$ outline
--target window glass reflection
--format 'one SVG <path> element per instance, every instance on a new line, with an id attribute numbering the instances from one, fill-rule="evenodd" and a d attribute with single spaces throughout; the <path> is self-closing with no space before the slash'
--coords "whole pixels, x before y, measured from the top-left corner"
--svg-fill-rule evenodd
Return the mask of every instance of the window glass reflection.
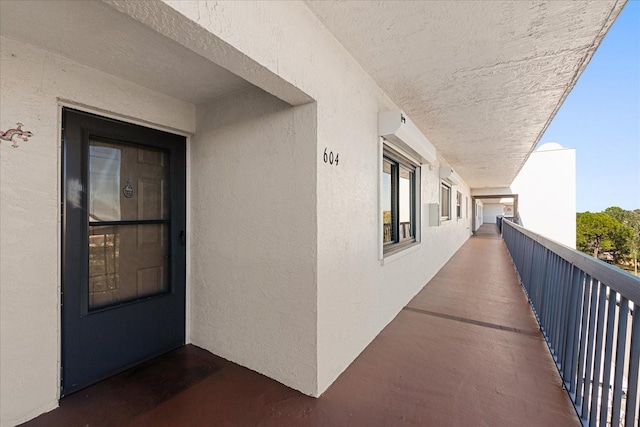
<path id="1" fill-rule="evenodd" d="M 91 222 L 131 220 L 148 220 L 169 219 L 169 169 L 168 154 L 161 150 L 91 140 L 89 146 L 89 213 Z"/>
<path id="2" fill-rule="evenodd" d="M 121 219 L 120 202 L 120 183 L 121 149 L 105 145 L 97 145 L 92 142 L 89 148 L 89 203 L 90 221 L 112 221 Z"/>
<path id="3" fill-rule="evenodd" d="M 413 173 L 403 168 L 400 168 L 399 175 L 399 228 L 400 240 L 404 240 L 413 236 L 413 231 L 411 225 L 412 201 L 412 177 Z"/>
<path id="4" fill-rule="evenodd" d="M 164 293 L 169 291 L 168 224 L 142 224 L 137 225 L 103 226 L 89 226 L 89 283 L 88 293 L 90 310 Z"/>
<path id="5" fill-rule="evenodd" d="M 450 188 L 442 183 L 441 188 L 441 215 L 443 219 L 449 219 L 450 215 L 450 206 L 451 202 L 450 195 Z"/>
<path id="6" fill-rule="evenodd" d="M 418 182 L 419 173 L 415 165 L 397 153 L 385 150 L 383 154 L 381 196 L 380 206 L 383 219 L 383 254 L 389 254 L 408 246 L 416 241 L 417 229 L 416 220 L 417 212 Z"/>
<path id="7" fill-rule="evenodd" d="M 396 166 L 385 160 L 383 162 L 382 189 L 382 204 L 383 226 L 383 243 L 389 243 L 394 241 L 392 225 L 392 175 L 394 167 Z"/>

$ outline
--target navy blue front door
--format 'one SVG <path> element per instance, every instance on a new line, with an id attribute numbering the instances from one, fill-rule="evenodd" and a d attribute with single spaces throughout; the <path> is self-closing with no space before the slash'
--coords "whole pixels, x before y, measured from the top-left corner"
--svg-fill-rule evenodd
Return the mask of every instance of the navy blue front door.
<path id="1" fill-rule="evenodd" d="M 184 344 L 185 307 L 186 142 L 185 137 L 66 108 L 63 112 L 63 204 L 62 341 L 62 396 L 66 395 L 148 359 L 178 347 Z"/>

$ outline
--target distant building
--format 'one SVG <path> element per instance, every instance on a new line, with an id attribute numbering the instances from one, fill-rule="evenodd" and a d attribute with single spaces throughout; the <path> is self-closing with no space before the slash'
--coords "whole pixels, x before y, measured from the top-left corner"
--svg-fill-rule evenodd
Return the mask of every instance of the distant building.
<path id="1" fill-rule="evenodd" d="M 532 153 L 511 185 L 512 191 L 518 195 L 518 212 L 521 224 L 532 231 L 541 234 L 567 246 L 575 249 L 576 245 L 576 149 L 566 148 L 557 143 L 545 143 Z"/>

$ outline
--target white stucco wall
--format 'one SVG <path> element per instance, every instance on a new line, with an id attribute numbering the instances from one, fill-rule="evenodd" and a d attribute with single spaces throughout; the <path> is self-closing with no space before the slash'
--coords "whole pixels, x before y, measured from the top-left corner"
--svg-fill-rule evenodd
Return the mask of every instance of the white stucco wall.
<path id="1" fill-rule="evenodd" d="M 483 223 L 490 223 L 495 224 L 497 221 L 497 215 L 504 215 L 504 204 L 500 203 L 484 203 L 483 210 Z"/>
<path id="2" fill-rule="evenodd" d="M 213 352 L 268 375 L 307 394 L 318 396 L 333 382 L 396 314 L 435 274 L 471 234 L 471 218 L 454 219 L 429 228 L 428 203 L 440 203 L 439 164 L 422 168 L 422 220 L 421 243 L 391 258 L 379 259 L 381 236 L 379 198 L 381 147 L 377 132 L 377 113 L 397 108 L 302 2 L 236 2 L 216 4 L 215 15 L 213 2 L 169 2 L 192 26 L 172 21 L 172 31 L 209 31 L 208 35 L 234 48 L 208 52 L 207 34 L 182 40 L 205 57 L 236 54 L 236 65 L 251 60 L 249 74 L 263 67 L 287 84 L 267 79 L 254 81 L 282 99 L 306 99 L 289 96 L 293 86 L 317 101 L 294 108 L 255 89 L 231 94 L 197 108 L 197 130 L 194 106 L 150 91 L 29 46 L 2 40 L 2 127 L 20 121 L 37 135 L 15 151 L 2 143 L 2 420 L 7 424 L 26 419 L 56 405 L 59 361 L 59 188 L 58 97 L 118 114 L 190 132 L 195 130 L 190 169 L 192 208 L 189 244 L 190 339 Z M 323 162 L 324 148 L 340 155 L 339 166 Z M 115 2 L 126 8 L 158 7 L 156 2 Z M 168 28 L 161 19 L 152 16 L 147 24 L 161 32 Z M 464 181 L 452 191 L 470 195 Z M 265 217 L 272 221 L 273 228 L 264 228 Z M 150 17 L 142 12 L 135 19 Z"/>
<path id="3" fill-rule="evenodd" d="M 513 192 L 519 195 L 518 208 L 522 225 L 528 229 L 575 249 L 576 241 L 576 153 L 575 149 L 565 148 L 556 143 L 547 143 L 539 147 L 529 158 L 511 185 Z"/>
<path id="4" fill-rule="evenodd" d="M 190 179 L 192 183 L 191 294 L 193 303 L 191 341 L 216 354 L 276 379 L 289 386 L 310 394 L 316 387 L 317 350 L 316 339 L 316 190 L 315 163 L 316 143 L 316 105 L 312 104 L 293 107 L 257 88 L 251 88 L 198 107 L 196 136 L 192 143 Z"/>
<path id="5" fill-rule="evenodd" d="M 195 130 L 195 106 L 165 96 L 97 71 L 56 55 L 5 37 L 0 37 L 0 128 L 5 131 L 20 122 L 35 135 L 15 149 L 6 141 L 0 141 L 0 326 L 0 413 L 2 426 L 15 424 L 58 406 L 60 355 L 60 220 L 60 106 L 58 97 L 123 117 L 128 117 L 188 132 Z"/>
<path id="6" fill-rule="evenodd" d="M 214 2 L 176 2 L 167 3 L 227 43 L 294 84 L 317 101 L 317 143 L 315 161 L 307 170 L 317 172 L 317 387 L 314 391 L 306 385 L 299 388 L 312 395 L 321 394 L 408 301 L 438 270 L 470 235 L 470 219 L 447 221 L 439 227 L 426 227 L 424 220 L 422 243 L 414 249 L 407 251 L 393 262 L 382 265 L 378 257 L 379 231 L 378 185 L 380 173 L 380 148 L 377 136 L 377 113 L 396 107 L 303 3 L 283 2 L 234 2 L 217 4 L 213 13 Z M 432 172 L 423 167 L 422 203 L 438 203 L 440 186 L 436 167 Z M 324 148 L 340 154 L 339 166 L 323 163 Z M 463 183 L 464 197 L 470 193 Z"/>

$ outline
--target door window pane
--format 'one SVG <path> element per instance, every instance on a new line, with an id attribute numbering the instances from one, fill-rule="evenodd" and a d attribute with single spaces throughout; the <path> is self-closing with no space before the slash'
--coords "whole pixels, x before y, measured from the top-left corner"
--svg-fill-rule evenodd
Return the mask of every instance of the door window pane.
<path id="1" fill-rule="evenodd" d="M 168 179 L 169 173 L 168 154 L 161 150 L 91 140 L 89 147 L 89 213 L 91 222 L 130 220 L 147 220 L 168 219 L 169 215 Z"/>
<path id="2" fill-rule="evenodd" d="M 168 224 L 140 224 L 135 225 L 101 226 L 90 226 L 89 241 L 89 309 L 94 309 L 134 300 L 170 291 L 169 289 Z"/>

